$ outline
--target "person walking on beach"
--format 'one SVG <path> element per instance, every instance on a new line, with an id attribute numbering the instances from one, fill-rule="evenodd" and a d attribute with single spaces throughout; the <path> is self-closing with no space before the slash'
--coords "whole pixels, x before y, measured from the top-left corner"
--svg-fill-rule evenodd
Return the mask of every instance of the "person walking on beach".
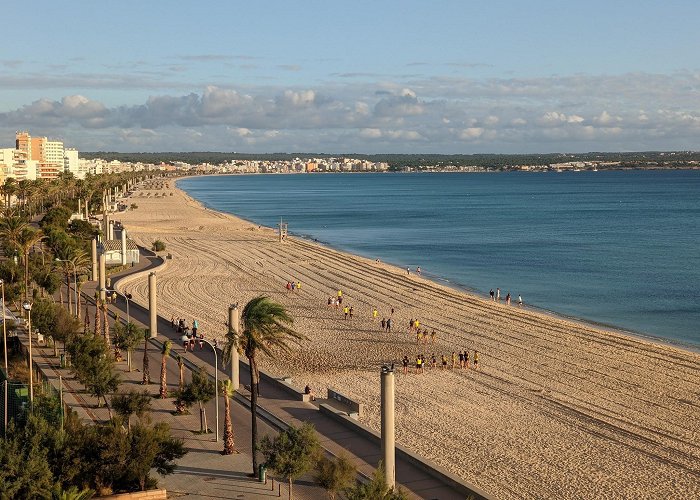
<path id="1" fill-rule="evenodd" d="M 176 330 L 176 326 L 174 316 L 171 316 L 171 328 L 174 330 Z"/>
<path id="2" fill-rule="evenodd" d="M 354 308 L 351 306 L 349 310 L 349 316 L 351 320 L 353 317 L 354 312 Z"/>
<path id="3" fill-rule="evenodd" d="M 469 351 L 465 349 L 464 352 L 464 354 L 465 368 L 468 369 L 470 368 L 469 353 Z"/>
<path id="4" fill-rule="evenodd" d="M 384 332 L 386 329 L 386 319 L 384 318 L 382 318 L 381 323 L 381 328 Z"/>
<path id="5" fill-rule="evenodd" d="M 412 317 L 409 321 L 409 331 L 413 331 L 414 325 L 414 320 Z"/>
<path id="6" fill-rule="evenodd" d="M 407 272 L 407 275 L 410 275 L 410 267 L 408 267 L 406 268 Z"/>
<path id="7" fill-rule="evenodd" d="M 389 333 L 391 332 L 392 323 L 392 319 L 390 317 L 388 320 L 387 318 L 386 328 L 386 332 Z"/>
<path id="8" fill-rule="evenodd" d="M 509 291 L 506 296 L 506 305 L 510 305 L 511 299 L 511 295 Z"/>
<path id="9" fill-rule="evenodd" d="M 496 297 L 496 301 L 500 302 L 500 288 L 497 288 Z"/>
<path id="10" fill-rule="evenodd" d="M 478 350 L 477 352 L 475 349 L 474 353 L 473 362 L 474 366 L 474 370 L 478 370 L 479 356 Z"/>
<path id="11" fill-rule="evenodd" d="M 291 291 L 294 292 L 296 287 L 296 283 L 295 282 L 291 282 Z"/>
<path id="12" fill-rule="evenodd" d="M 431 332 L 430 339 L 431 337 L 431 342 L 434 346 L 435 342 L 436 333 L 434 329 Z"/>
<path id="13" fill-rule="evenodd" d="M 290 281 L 287 281 L 286 286 L 286 288 L 288 292 L 291 291 L 292 287 L 292 285 Z"/>
<path id="14" fill-rule="evenodd" d="M 409 360 L 408 356 L 404 356 L 402 361 L 403 367 L 403 373 L 406 374 L 408 373 L 408 368 Z"/>
<path id="15" fill-rule="evenodd" d="M 491 300 L 491 301 L 495 301 L 495 294 L 493 289 L 491 289 L 489 293 Z"/>
<path id="16" fill-rule="evenodd" d="M 345 306 L 343 309 L 344 315 L 344 319 L 347 320 L 348 318 L 349 310 L 348 306 Z"/>
<path id="17" fill-rule="evenodd" d="M 378 312 L 376 307 L 374 307 L 372 311 L 372 318 L 374 322 L 376 320 L 378 316 Z"/>
<path id="18" fill-rule="evenodd" d="M 418 355 L 416 358 L 416 373 L 423 373 L 423 362 L 422 355 Z"/>
<path id="19" fill-rule="evenodd" d="M 198 321 L 195 319 L 193 319 L 192 333 L 195 337 L 197 336 L 198 326 Z"/>
<path id="20" fill-rule="evenodd" d="M 453 369 L 454 371 L 456 364 L 456 354 L 453 350 L 451 357 L 451 369 Z"/>
<path id="21" fill-rule="evenodd" d="M 462 352 L 460 350 L 458 357 L 459 355 L 459 365 L 460 369 L 463 369 L 464 367 L 464 357 Z"/>
<path id="22" fill-rule="evenodd" d="M 441 370 L 445 370 L 447 366 L 448 362 L 448 361 L 445 355 L 441 355 Z"/>
<path id="23" fill-rule="evenodd" d="M 301 288 L 301 282 L 299 281 L 297 281 L 296 286 L 297 290 L 299 290 L 300 292 Z"/>
<path id="24" fill-rule="evenodd" d="M 421 269 L 419 265 L 416 270 L 417 273 L 420 277 L 421 273 Z"/>
<path id="25" fill-rule="evenodd" d="M 422 339 L 422 334 L 421 330 L 417 330 L 416 333 L 416 338 L 417 344 L 421 344 L 420 343 Z"/>
<path id="26" fill-rule="evenodd" d="M 416 319 L 414 324 L 415 328 L 419 328 L 420 324 L 420 321 Z"/>
<path id="27" fill-rule="evenodd" d="M 518 303 L 519 307 L 522 307 L 523 305 L 523 303 L 521 295 L 519 293 L 518 298 Z"/>
<path id="28" fill-rule="evenodd" d="M 431 356 L 431 365 L 430 363 L 431 368 L 435 368 L 437 365 L 437 360 L 434 352 Z"/>

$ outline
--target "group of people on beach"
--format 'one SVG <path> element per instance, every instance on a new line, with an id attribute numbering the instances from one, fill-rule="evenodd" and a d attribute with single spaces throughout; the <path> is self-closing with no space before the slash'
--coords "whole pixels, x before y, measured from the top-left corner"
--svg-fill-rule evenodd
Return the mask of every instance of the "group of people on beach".
<path id="1" fill-rule="evenodd" d="M 449 359 L 445 354 L 441 355 L 439 365 L 441 370 L 450 369 L 468 369 L 472 366 L 474 370 L 479 370 L 479 352 L 475 349 L 472 357 L 470 361 L 470 351 L 466 349 L 457 353 L 453 351 Z M 425 373 L 425 368 L 426 364 L 432 369 L 438 367 L 438 360 L 434 352 L 428 362 L 423 354 L 417 355 L 415 363 L 416 369 L 415 373 L 420 374 Z M 410 361 L 407 355 L 402 359 L 403 373 L 408 374 Z"/>
<path id="2" fill-rule="evenodd" d="M 176 320 L 173 315 L 171 318 L 171 328 L 179 334 L 183 334 L 183 347 L 185 352 L 190 351 L 194 352 L 195 348 L 195 344 L 198 340 L 200 350 L 204 349 L 204 334 L 199 330 L 198 321 L 195 319 L 192 320 L 191 329 L 188 325 L 185 319 L 181 318 Z"/>
<path id="3" fill-rule="evenodd" d="M 301 282 L 297 280 L 298 281 L 287 281 L 286 286 L 286 290 L 292 292 L 301 290 Z"/>
<path id="4" fill-rule="evenodd" d="M 489 293 L 491 301 L 497 302 L 501 302 L 501 293 L 500 288 L 497 288 L 495 293 L 492 288 Z M 511 294 L 512 293 L 508 292 L 505 297 L 505 304 L 510 306 L 511 302 Z M 518 305 L 521 307 L 523 306 L 523 301 L 521 296 L 519 293 L 517 300 Z"/>

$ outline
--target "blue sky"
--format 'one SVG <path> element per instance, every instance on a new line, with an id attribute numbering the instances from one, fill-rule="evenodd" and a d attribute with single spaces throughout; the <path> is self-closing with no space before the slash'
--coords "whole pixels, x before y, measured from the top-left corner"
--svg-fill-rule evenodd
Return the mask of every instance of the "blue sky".
<path id="1" fill-rule="evenodd" d="M 684 1 L 493 1 L 369 2 L 170 2 L 34 2 L 23 17 L 35 23 L 4 22 L 4 42 L 0 50 L 0 144 L 10 144 L 17 128 L 58 138 L 83 150 L 154 151 L 201 150 L 263 152 L 440 152 L 444 153 L 654 150 L 696 149 L 700 138 L 700 2 Z"/>

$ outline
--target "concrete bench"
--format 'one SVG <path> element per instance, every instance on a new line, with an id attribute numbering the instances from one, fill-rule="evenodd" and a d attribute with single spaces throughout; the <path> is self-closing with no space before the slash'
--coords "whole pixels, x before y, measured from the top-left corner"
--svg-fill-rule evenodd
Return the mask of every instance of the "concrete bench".
<path id="1" fill-rule="evenodd" d="M 260 370 L 260 378 L 283 390 L 292 396 L 297 400 L 307 402 L 311 401 L 311 395 L 299 391 L 291 385 L 291 377 L 286 377 L 276 378 Z"/>
<path id="2" fill-rule="evenodd" d="M 364 410 L 364 405 L 341 393 L 335 389 L 328 387 L 328 399 L 336 401 L 340 403 L 349 408 L 348 415 L 354 418 L 359 418 L 363 416 Z"/>

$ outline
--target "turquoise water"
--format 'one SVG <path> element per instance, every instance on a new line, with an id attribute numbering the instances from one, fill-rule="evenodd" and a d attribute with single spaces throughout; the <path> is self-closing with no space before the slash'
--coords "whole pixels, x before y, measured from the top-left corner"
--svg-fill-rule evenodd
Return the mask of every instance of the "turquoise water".
<path id="1" fill-rule="evenodd" d="M 293 234 L 315 239 L 334 247 L 406 267 L 421 266 L 424 275 L 485 294 L 499 286 L 503 294 L 522 295 L 526 304 L 672 341 L 700 347 L 700 171 L 603 172 L 466 174 L 452 173 L 280 175 L 225 176 L 186 178 L 177 185 L 213 209 L 228 212 L 266 226 L 275 226 L 283 216 Z"/>

